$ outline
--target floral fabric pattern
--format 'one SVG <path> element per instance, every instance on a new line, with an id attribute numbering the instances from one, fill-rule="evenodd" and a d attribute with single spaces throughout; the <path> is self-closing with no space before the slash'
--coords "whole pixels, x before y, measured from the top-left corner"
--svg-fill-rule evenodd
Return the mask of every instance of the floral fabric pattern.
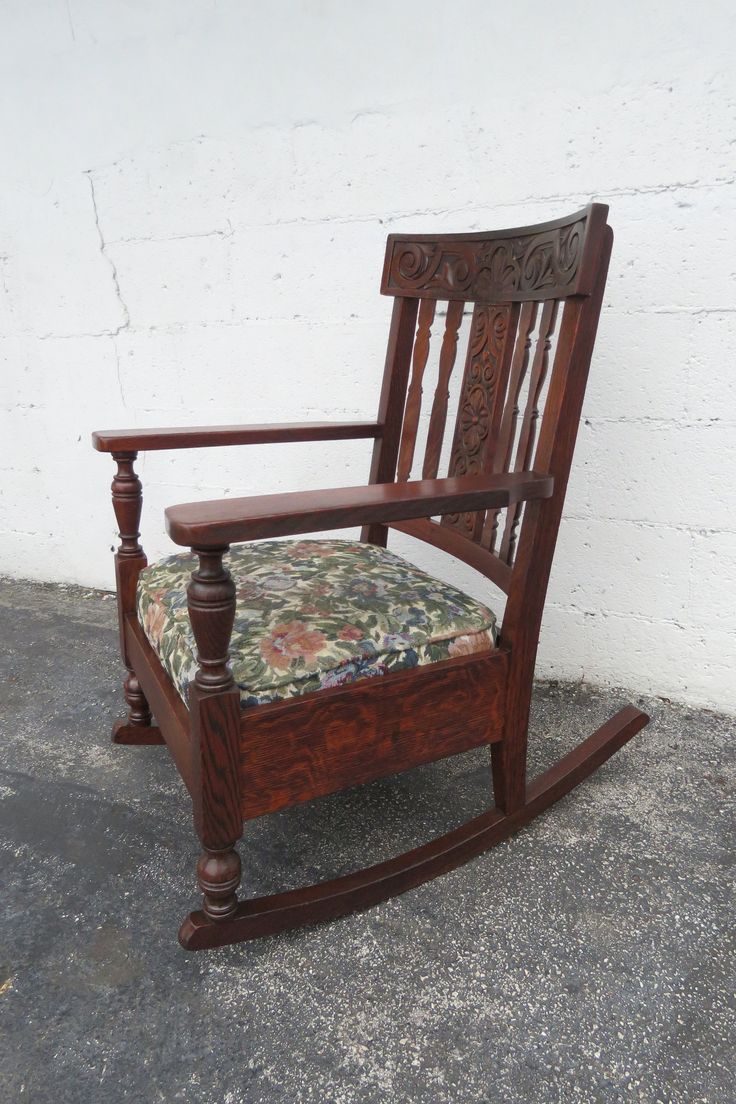
<path id="1" fill-rule="evenodd" d="M 234 547 L 225 559 L 236 587 L 236 613 L 230 648 L 230 662 L 244 707 L 267 703 L 458 656 L 488 651 L 496 645 L 496 618 L 492 611 L 457 589 L 430 576 L 386 549 L 365 543 L 340 540 L 261 541 Z M 188 615 L 186 589 L 198 559 L 190 553 L 176 554 L 142 570 L 137 593 L 138 617 L 147 637 L 185 702 L 197 669 L 195 641 Z"/>

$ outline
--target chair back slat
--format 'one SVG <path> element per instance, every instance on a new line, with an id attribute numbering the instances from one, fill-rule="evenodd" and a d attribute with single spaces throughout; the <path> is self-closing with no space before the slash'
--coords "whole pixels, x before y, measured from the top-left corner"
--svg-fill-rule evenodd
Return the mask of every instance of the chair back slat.
<path id="1" fill-rule="evenodd" d="M 431 299 L 421 299 L 419 306 L 418 321 L 412 361 L 412 374 L 407 396 L 397 470 L 397 481 L 406 481 L 410 478 L 418 429 L 423 389 L 423 378 L 429 354 L 431 335 L 431 327 L 434 320 L 436 301 Z"/>
<path id="2" fill-rule="evenodd" d="M 558 300 L 548 300 L 543 306 L 529 382 L 526 404 L 521 426 L 513 470 L 517 472 L 529 470 L 533 460 L 539 410 L 540 396 L 547 374 L 551 344 L 557 318 L 558 308 Z M 520 517 L 522 510 L 522 503 L 514 503 L 507 511 L 506 524 L 499 552 L 500 558 L 510 564 L 512 563 Z"/>
<path id="3" fill-rule="evenodd" d="M 500 473 L 509 471 L 518 422 L 521 389 L 528 368 L 532 343 L 532 336 L 538 313 L 538 303 L 529 301 L 524 303 L 521 308 L 516 344 L 514 350 L 507 394 L 498 441 L 497 454 L 494 471 Z M 501 512 L 500 508 L 487 511 L 481 539 L 481 544 L 492 552 L 495 548 L 498 525 Z"/>
<path id="4" fill-rule="evenodd" d="M 456 359 L 459 333 L 464 311 L 464 303 L 460 300 L 453 300 L 448 303 L 445 330 L 440 353 L 438 379 L 430 418 L 422 477 L 426 479 L 437 478 L 442 447 L 444 440 L 448 409 L 450 382 Z"/>

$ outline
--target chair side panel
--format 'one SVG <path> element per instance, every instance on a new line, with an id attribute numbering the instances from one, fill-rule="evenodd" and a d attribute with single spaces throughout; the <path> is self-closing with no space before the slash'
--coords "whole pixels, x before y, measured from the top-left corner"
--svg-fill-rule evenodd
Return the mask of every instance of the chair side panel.
<path id="1" fill-rule="evenodd" d="M 361 681 L 353 685 L 244 711 L 241 724 L 240 790 L 244 820 L 502 739 L 508 655 L 500 648 L 485 655 L 458 658 L 399 673 Z"/>

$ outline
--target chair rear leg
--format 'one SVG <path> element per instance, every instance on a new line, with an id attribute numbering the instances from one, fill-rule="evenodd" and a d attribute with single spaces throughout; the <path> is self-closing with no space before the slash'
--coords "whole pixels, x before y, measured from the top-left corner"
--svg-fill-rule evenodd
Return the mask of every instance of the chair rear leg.
<path id="1" fill-rule="evenodd" d="M 141 686 L 133 670 L 128 667 L 128 673 L 123 685 L 124 696 L 128 707 L 128 716 L 115 721 L 112 731 L 113 743 L 135 745 L 148 745 L 163 744 L 163 738 L 158 727 L 152 724 L 153 719 L 149 705 Z"/>
<path id="2" fill-rule="evenodd" d="M 520 746 L 506 736 L 503 741 L 492 745 L 492 775 L 495 805 L 501 811 L 507 814 L 515 812 L 525 804 L 526 796 L 526 738 Z"/>
<path id="3" fill-rule="evenodd" d="M 159 729 L 153 725 L 150 708 L 129 659 L 126 640 L 126 616 L 135 612 L 135 600 L 138 575 L 148 562 L 138 540 L 142 503 L 142 485 L 134 469 L 135 452 L 116 452 L 112 454 L 118 468 L 111 486 L 113 506 L 119 528 L 120 544 L 115 557 L 116 583 L 121 656 L 128 672 L 123 687 L 128 710 L 128 718 L 119 720 L 113 726 L 112 741 L 119 744 L 160 744 L 164 742 Z"/>
<path id="4" fill-rule="evenodd" d="M 527 744 L 531 697 L 530 691 L 531 675 L 528 680 L 529 686 L 515 687 L 513 678 L 509 679 L 503 740 L 492 745 L 492 774 L 495 804 L 500 811 L 510 815 L 524 806 L 527 794 Z"/>
<path id="5" fill-rule="evenodd" d="M 508 815 L 515 813 L 525 805 L 527 800 L 527 745 L 536 648 L 516 660 L 512 654 L 506 691 L 506 713 L 502 740 L 492 746 L 492 773 L 495 804 L 498 809 Z M 522 647 L 518 647 L 519 652 L 527 651 Z"/>

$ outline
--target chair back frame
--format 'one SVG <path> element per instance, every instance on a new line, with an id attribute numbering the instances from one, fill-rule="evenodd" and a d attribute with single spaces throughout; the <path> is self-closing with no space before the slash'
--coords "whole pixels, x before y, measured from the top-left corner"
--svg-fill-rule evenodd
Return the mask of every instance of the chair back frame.
<path id="1" fill-rule="evenodd" d="M 389 235 L 380 290 L 395 299 L 379 411 L 385 432 L 374 444 L 370 481 L 409 480 L 414 461 L 431 333 L 439 302 L 447 303 L 436 388 L 429 417 L 422 478 L 436 477 L 447 429 L 448 395 L 463 314 L 470 305 L 470 333 L 450 451 L 448 476 L 532 470 L 554 476 L 554 494 L 547 500 L 516 504 L 504 512 L 495 510 L 365 527 L 362 539 L 385 545 L 391 527 L 438 547 L 484 574 L 508 596 L 499 640 L 511 653 L 506 729 L 514 737 L 493 748 L 496 802 L 510 810 L 523 802 L 525 788 L 526 732 L 540 627 L 604 291 L 613 238 L 606 205 L 594 203 L 568 217 L 539 225 L 487 233 L 433 235 Z M 550 367 L 552 341 L 559 323 L 553 359 Z M 539 402 L 546 383 L 546 402 Z"/>

